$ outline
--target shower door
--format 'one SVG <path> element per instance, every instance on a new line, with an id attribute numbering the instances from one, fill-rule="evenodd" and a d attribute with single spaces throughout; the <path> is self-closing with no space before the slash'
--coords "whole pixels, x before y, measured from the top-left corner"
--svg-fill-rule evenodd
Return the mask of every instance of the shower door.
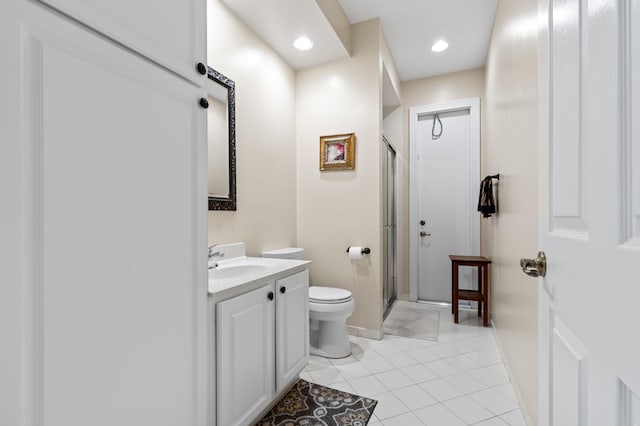
<path id="1" fill-rule="evenodd" d="M 397 281 L 397 267 L 396 256 L 397 252 L 396 195 L 396 152 L 384 136 L 383 139 L 382 167 L 383 179 L 383 309 L 385 319 L 396 297 Z"/>

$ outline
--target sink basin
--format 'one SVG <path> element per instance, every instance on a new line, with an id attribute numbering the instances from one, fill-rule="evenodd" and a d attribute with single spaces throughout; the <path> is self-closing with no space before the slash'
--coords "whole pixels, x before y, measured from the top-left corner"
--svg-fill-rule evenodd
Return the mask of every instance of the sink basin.
<path id="1" fill-rule="evenodd" d="M 238 265 L 229 265 L 219 266 L 216 268 L 209 270 L 209 279 L 215 280 L 220 279 L 234 279 L 265 272 L 268 268 L 264 265 L 246 264 L 240 264 Z"/>
<path id="2" fill-rule="evenodd" d="M 217 250 L 225 253 L 224 258 L 218 261 L 216 267 L 208 270 L 208 292 L 213 301 L 218 301 L 241 294 L 246 285 L 254 288 L 266 284 L 264 280 L 270 277 L 282 277 L 284 272 L 295 269 L 302 270 L 310 261 L 256 257 L 246 257 L 244 243 L 232 243 L 215 246 Z"/>

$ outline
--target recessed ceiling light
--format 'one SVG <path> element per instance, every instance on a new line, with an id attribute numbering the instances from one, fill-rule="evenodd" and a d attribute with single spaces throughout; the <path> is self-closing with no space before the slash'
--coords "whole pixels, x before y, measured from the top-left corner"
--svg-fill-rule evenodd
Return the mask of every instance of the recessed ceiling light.
<path id="1" fill-rule="evenodd" d="M 441 52 L 447 49 L 448 48 L 448 44 L 446 41 L 442 40 L 437 40 L 432 46 L 431 50 L 434 52 Z"/>
<path id="2" fill-rule="evenodd" d="M 305 36 L 301 36 L 295 40 L 293 44 L 295 48 L 299 50 L 304 51 L 310 50 L 313 46 L 314 45 L 312 41 L 307 37 Z"/>

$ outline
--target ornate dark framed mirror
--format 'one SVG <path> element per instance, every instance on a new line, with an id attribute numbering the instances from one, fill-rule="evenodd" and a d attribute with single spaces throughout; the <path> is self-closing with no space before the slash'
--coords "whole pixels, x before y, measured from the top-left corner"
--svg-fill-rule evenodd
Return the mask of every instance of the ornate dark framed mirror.
<path id="1" fill-rule="evenodd" d="M 236 180 L 235 99 L 235 82 L 212 68 L 207 66 L 207 93 L 209 105 L 207 110 L 208 166 L 208 210 L 220 210 L 235 211 L 237 207 Z"/>

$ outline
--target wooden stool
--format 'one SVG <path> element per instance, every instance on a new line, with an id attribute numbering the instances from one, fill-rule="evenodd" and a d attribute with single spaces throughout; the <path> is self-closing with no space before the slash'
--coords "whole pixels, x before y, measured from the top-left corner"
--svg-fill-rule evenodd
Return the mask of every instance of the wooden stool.
<path id="1" fill-rule="evenodd" d="M 448 255 L 452 262 L 452 312 L 454 316 L 454 322 L 458 323 L 459 300 L 469 300 L 478 302 L 478 316 L 482 314 L 484 327 L 488 326 L 490 310 L 490 290 L 489 271 L 491 263 L 490 259 L 483 256 L 468 256 Z M 458 266 L 474 266 L 478 268 L 478 290 L 462 290 L 458 288 Z M 484 304 L 484 311 L 481 309 Z"/>

